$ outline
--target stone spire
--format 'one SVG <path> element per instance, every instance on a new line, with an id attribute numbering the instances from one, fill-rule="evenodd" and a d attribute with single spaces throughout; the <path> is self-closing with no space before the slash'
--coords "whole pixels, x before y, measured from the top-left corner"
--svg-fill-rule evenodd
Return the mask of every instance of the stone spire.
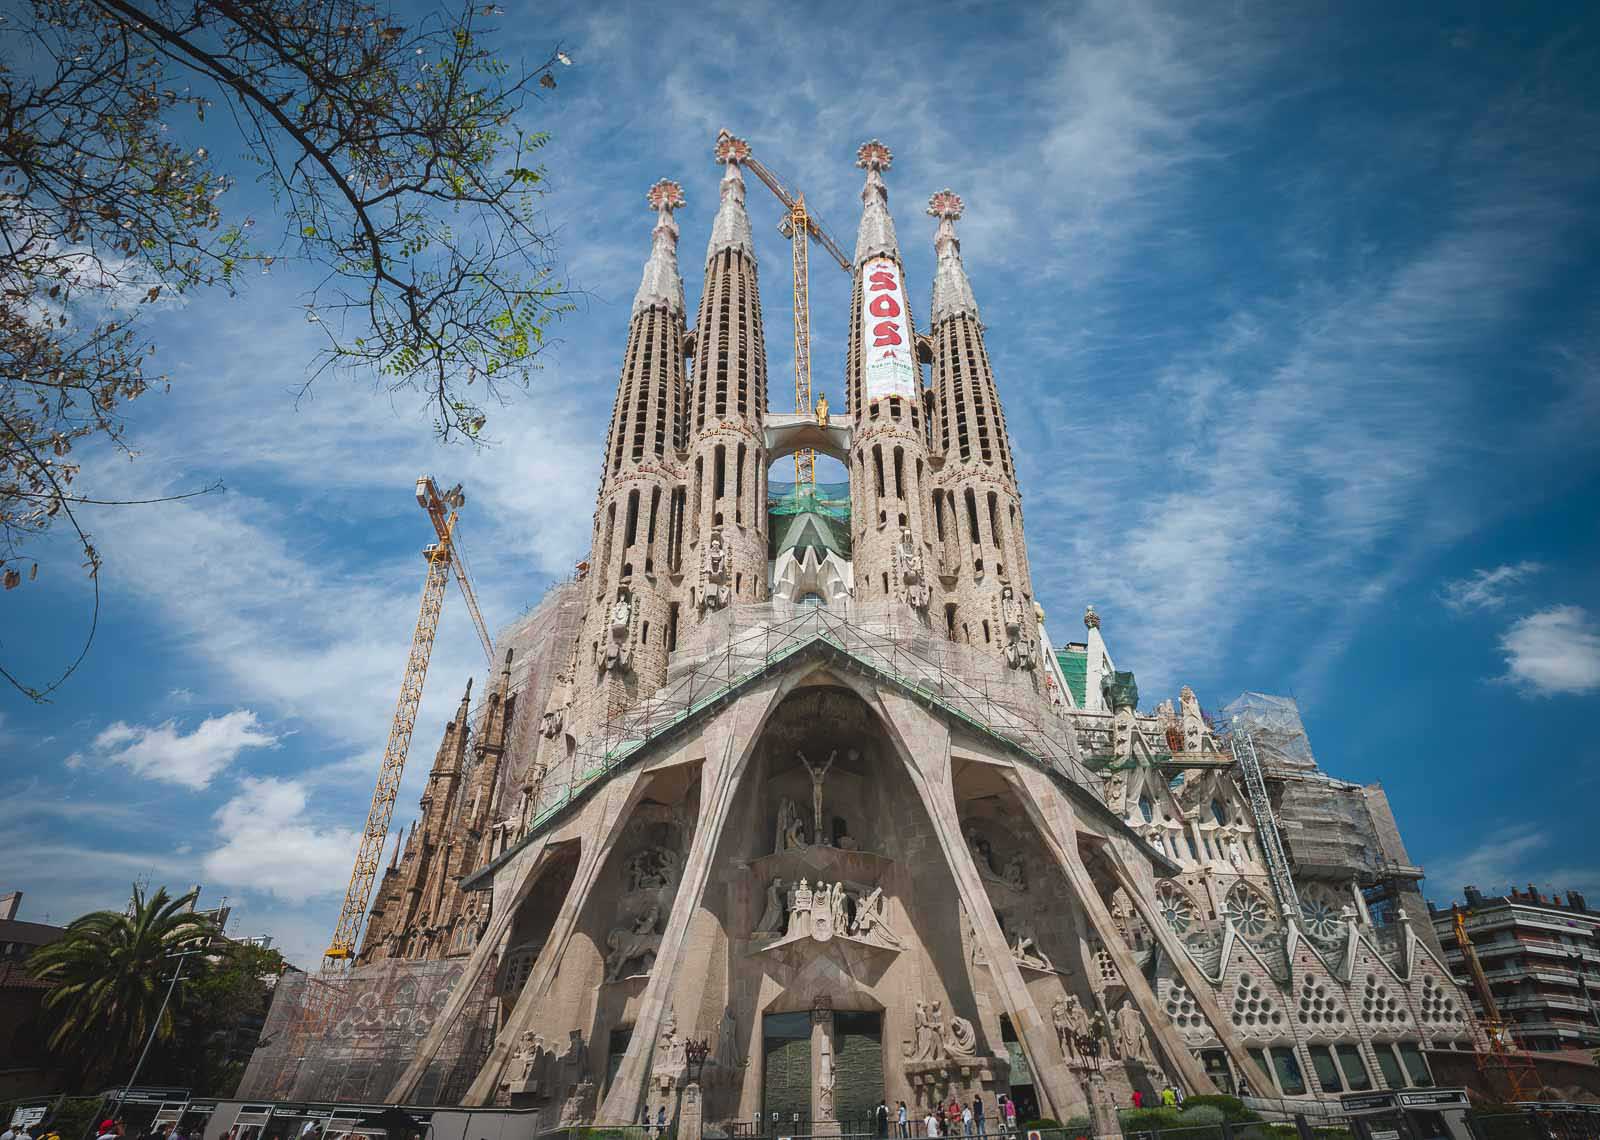
<path id="1" fill-rule="evenodd" d="M 749 143 L 722 130 L 713 149 L 715 160 L 726 167 L 721 186 L 721 201 L 711 237 L 694 338 L 695 356 L 685 418 L 687 441 L 687 530 L 683 545 L 691 560 L 684 568 L 681 612 L 697 625 L 728 605 L 766 600 L 768 559 L 764 423 L 767 407 L 767 366 L 758 280 L 740 166 L 750 155 Z"/>
<path id="2" fill-rule="evenodd" d="M 934 325 L 959 314 L 967 314 L 978 319 L 977 303 L 960 257 L 960 242 L 953 223 L 963 215 L 964 205 L 960 197 L 947 188 L 931 196 L 927 212 L 939 220 L 935 241 L 937 258 L 932 297 L 930 319 Z"/>
<path id="3" fill-rule="evenodd" d="M 752 150 L 746 141 L 731 135 L 726 129 L 719 132 L 714 151 L 716 161 L 726 167 L 720 186 L 720 203 L 713 225 L 707 249 L 707 262 L 725 249 L 741 250 L 751 262 L 755 261 L 751 225 L 745 206 L 745 186 L 740 165 L 748 158 Z"/>
<path id="4" fill-rule="evenodd" d="M 680 317 L 685 313 L 684 289 L 677 261 L 678 228 L 671 211 L 684 205 L 685 200 L 679 183 L 664 179 L 651 186 L 646 199 L 659 216 L 653 231 L 652 252 L 646 264 L 632 310 L 635 315 L 648 308 L 660 308 Z"/>
<path id="5" fill-rule="evenodd" d="M 888 208 L 888 191 L 881 172 L 888 169 L 892 162 L 892 152 L 876 138 L 858 148 L 856 165 L 868 171 L 862 192 L 863 212 L 859 223 L 854 262 L 857 267 L 870 256 L 881 255 L 900 259 L 894 224 Z"/>

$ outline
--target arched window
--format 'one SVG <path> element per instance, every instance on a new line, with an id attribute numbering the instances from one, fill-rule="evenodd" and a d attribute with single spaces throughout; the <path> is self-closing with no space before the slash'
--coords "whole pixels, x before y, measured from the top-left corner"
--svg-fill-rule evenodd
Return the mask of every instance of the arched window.
<path id="1" fill-rule="evenodd" d="M 804 608 L 820 608 L 826 606 L 826 602 L 822 595 L 814 591 L 809 591 L 798 598 L 798 604 Z"/>
<path id="2" fill-rule="evenodd" d="M 1228 822 L 1228 816 L 1226 807 L 1220 799 L 1214 798 L 1210 804 L 1210 808 L 1214 821 L 1220 826 L 1226 826 Z"/>
<path id="3" fill-rule="evenodd" d="M 1145 822 L 1152 822 L 1154 814 L 1154 804 L 1147 793 L 1141 795 L 1138 804 L 1141 815 Z"/>

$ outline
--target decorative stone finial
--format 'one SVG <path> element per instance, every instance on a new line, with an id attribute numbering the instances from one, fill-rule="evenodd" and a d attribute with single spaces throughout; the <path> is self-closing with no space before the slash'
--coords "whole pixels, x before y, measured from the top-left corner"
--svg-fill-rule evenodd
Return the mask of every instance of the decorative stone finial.
<path id="1" fill-rule="evenodd" d="M 863 212 L 858 228 L 854 262 L 858 268 L 869 258 L 875 256 L 891 256 L 898 259 L 898 247 L 893 222 L 888 210 L 888 191 L 881 174 L 892 165 L 892 151 L 877 139 L 873 139 L 858 147 L 856 165 L 866 170 L 867 174 L 862 192 Z"/>
<path id="2" fill-rule="evenodd" d="M 633 307 L 635 314 L 652 307 L 662 307 L 679 314 L 684 312 L 682 280 L 678 269 L 676 253 L 679 231 L 671 211 L 686 204 L 680 183 L 663 177 L 647 190 L 646 202 L 659 216 L 653 231 L 652 252 L 646 265 Z"/>
<path id="3" fill-rule="evenodd" d="M 926 212 L 939 220 L 935 241 L 937 255 L 930 318 L 935 325 L 949 318 L 962 315 L 978 318 L 978 310 L 975 298 L 960 258 L 960 244 L 953 223 L 964 214 L 964 201 L 948 187 L 931 196 Z"/>
<path id="4" fill-rule="evenodd" d="M 680 184 L 675 181 L 663 178 L 654 183 L 647 193 L 646 198 L 651 209 L 657 212 L 670 211 L 684 206 L 686 201 Z"/>
<path id="5" fill-rule="evenodd" d="M 747 141 L 732 135 L 728 130 L 722 129 L 719 133 L 714 148 L 715 159 L 720 164 L 738 164 L 747 161 L 751 153 L 751 149 Z"/>
<path id="6" fill-rule="evenodd" d="M 723 129 L 718 134 L 713 150 L 715 161 L 726 167 L 719 189 L 720 205 L 713 224 L 707 252 L 708 262 L 723 250 L 731 248 L 743 252 L 748 259 L 754 261 L 753 235 L 744 204 L 745 185 L 739 165 L 750 158 L 751 148 L 747 141 Z"/>
<path id="7" fill-rule="evenodd" d="M 948 188 L 931 195 L 926 212 L 931 216 L 944 220 L 954 221 L 960 219 L 964 212 L 964 203 L 961 197 Z"/>
<path id="8" fill-rule="evenodd" d="M 889 169 L 892 164 L 892 151 L 877 139 L 873 139 L 858 147 L 856 165 L 866 170 L 879 172 Z"/>
<path id="9" fill-rule="evenodd" d="M 1083 620 L 1086 629 L 1099 629 L 1102 621 L 1096 612 L 1092 604 L 1086 606 Z"/>

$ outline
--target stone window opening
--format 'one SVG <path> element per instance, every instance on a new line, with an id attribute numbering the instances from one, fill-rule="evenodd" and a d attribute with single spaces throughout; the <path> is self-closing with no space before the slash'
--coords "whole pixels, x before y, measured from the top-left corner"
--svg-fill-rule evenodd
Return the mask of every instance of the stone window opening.
<path id="1" fill-rule="evenodd" d="M 669 607 L 667 635 L 667 642 L 666 647 L 669 652 L 674 651 L 677 647 L 677 639 L 680 616 L 680 603 L 672 602 Z"/>
<path id="2" fill-rule="evenodd" d="M 945 536 L 943 501 L 942 495 L 936 492 L 933 500 L 936 529 L 936 537 L 942 542 Z M 920 460 L 918 465 L 920 470 Z"/>
<path id="3" fill-rule="evenodd" d="M 895 497 L 902 500 L 906 497 L 903 478 L 904 455 L 903 448 L 896 446 L 893 451 L 893 469 Z"/>
<path id="4" fill-rule="evenodd" d="M 720 503 L 726 491 L 726 445 L 719 444 L 714 447 L 713 458 L 713 500 Z"/>
<path id="5" fill-rule="evenodd" d="M 897 515 L 897 525 L 903 527 L 907 525 L 907 516 L 904 512 Z"/>
<path id="6" fill-rule="evenodd" d="M 882 574 L 882 590 L 885 596 L 888 596 L 889 592 L 889 584 L 887 571 Z"/>
<path id="7" fill-rule="evenodd" d="M 992 640 L 990 628 L 988 620 L 986 618 L 981 622 L 985 644 L 990 644 Z"/>
<path id="8" fill-rule="evenodd" d="M 954 603 L 947 603 L 945 607 L 946 631 L 948 639 L 954 642 L 956 638 L 956 629 L 958 605 Z"/>
<path id="9" fill-rule="evenodd" d="M 636 488 L 630 491 L 627 503 L 624 544 L 624 550 L 630 549 L 636 542 L 637 537 L 640 497 L 639 490 Z"/>
<path id="10" fill-rule="evenodd" d="M 899 397 L 891 395 L 888 399 L 890 418 L 896 421 L 901 419 L 901 410 Z"/>
<path id="11" fill-rule="evenodd" d="M 885 478 L 883 458 L 881 446 L 874 446 L 873 455 L 875 478 L 875 488 L 877 496 L 881 499 L 885 494 Z"/>
<path id="12" fill-rule="evenodd" d="M 641 644 L 648 644 L 649 638 L 650 622 L 644 621 L 641 626 L 641 636 L 640 640 Z"/>
<path id="13" fill-rule="evenodd" d="M 967 511 L 967 519 L 972 542 L 975 547 L 981 544 L 981 537 L 976 496 L 974 490 L 970 487 L 965 490 L 965 499 Z"/>
<path id="14" fill-rule="evenodd" d="M 744 476 L 746 460 L 746 445 L 742 442 L 737 445 L 735 473 L 735 517 L 736 525 L 743 526 L 743 513 Z"/>

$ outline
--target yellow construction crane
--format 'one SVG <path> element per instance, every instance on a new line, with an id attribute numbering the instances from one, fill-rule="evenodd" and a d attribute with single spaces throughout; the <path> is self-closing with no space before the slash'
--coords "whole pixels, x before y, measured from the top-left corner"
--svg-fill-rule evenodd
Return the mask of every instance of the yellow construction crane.
<path id="1" fill-rule="evenodd" d="M 1500 1072 L 1504 1077 L 1509 1095 L 1504 1098 L 1508 1104 L 1536 1098 L 1543 1083 L 1531 1058 L 1517 1050 L 1510 1031 L 1510 1023 L 1503 1018 L 1480 960 L 1466 929 L 1465 920 L 1468 913 L 1457 907 L 1453 913 L 1453 933 L 1483 1008 L 1481 1021 L 1489 1041 L 1489 1053 L 1478 1053 L 1479 1070 L 1487 1079 L 1492 1072 Z M 1493 1081 L 1486 1079 L 1486 1084 L 1493 1088 Z"/>
<path id="2" fill-rule="evenodd" d="M 776 195 L 787 211 L 779 226 L 780 233 L 791 240 L 793 264 L 793 306 L 797 413 L 806 414 L 812 412 L 810 353 L 808 239 L 817 241 L 848 274 L 851 270 L 851 262 L 817 217 L 808 210 L 803 193 L 791 193 L 780 179 L 764 164 L 754 157 L 748 143 L 724 130 L 719 133 L 716 154 L 721 161 L 735 161 L 749 168 Z M 815 483 L 814 452 L 806 448 L 795 453 L 796 487 Z"/>
<path id="3" fill-rule="evenodd" d="M 455 531 L 459 512 L 465 501 L 460 484 L 441 494 L 431 475 L 418 478 L 415 489 L 417 503 L 428 515 L 438 540 L 423 549 L 427 568 L 419 614 L 388 740 L 355 864 L 335 932 L 324 957 L 323 975 L 339 974 L 352 962 L 376 876 L 382 860 L 398 791 L 411 740 L 449 576 L 452 569 L 488 659 L 492 665 L 492 644 L 463 561 Z"/>

